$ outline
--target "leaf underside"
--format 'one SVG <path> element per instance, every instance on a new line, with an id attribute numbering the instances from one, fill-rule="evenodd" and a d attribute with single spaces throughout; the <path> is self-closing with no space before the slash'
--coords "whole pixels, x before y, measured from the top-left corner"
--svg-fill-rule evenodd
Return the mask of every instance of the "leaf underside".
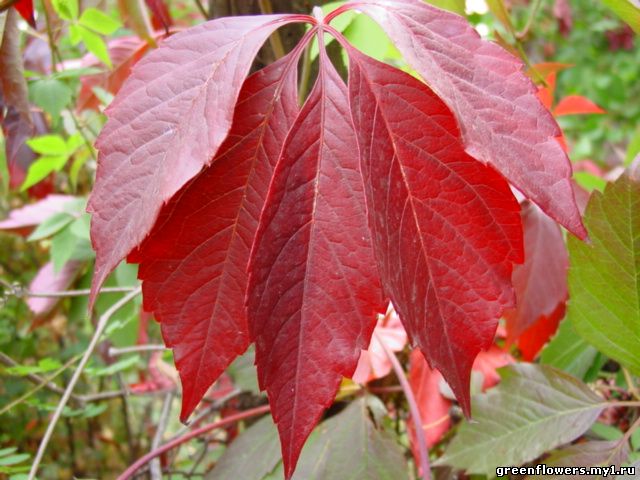
<path id="1" fill-rule="evenodd" d="M 493 44 L 480 40 L 463 19 L 414 0 L 367 0 L 347 3 L 341 10 L 356 8 L 376 19 L 428 84 L 362 54 L 339 39 L 349 54 L 349 82 L 345 86 L 321 46 L 318 78 L 303 106 L 298 106 L 297 62 L 311 34 L 337 33 L 310 16 L 280 15 L 219 19 L 171 36 L 136 64 L 107 112 L 109 119 L 99 139 L 99 168 L 88 210 L 93 213 L 91 232 L 97 255 L 92 300 L 109 273 L 124 256 L 140 265 L 145 307 L 160 321 L 165 342 L 172 348 L 184 388 L 182 419 L 186 419 L 212 384 L 238 354 L 254 341 L 260 387 L 266 390 L 281 439 L 285 475 L 291 477 L 304 442 L 335 394 L 342 377 L 353 373 L 362 349 L 368 347 L 377 315 L 391 298 L 407 331 L 432 367 L 439 369 L 469 414 L 469 371 L 478 352 L 491 345 L 499 316 L 515 303 L 511 279 L 513 264 L 522 261 L 522 229 L 519 208 L 507 182 L 511 182 L 548 214 L 580 237 L 585 235 L 568 180 L 571 167 L 556 141 L 557 125 L 541 105 L 517 61 Z M 277 27 L 294 21 L 313 24 L 303 42 L 281 60 L 245 78 L 260 46 Z"/>

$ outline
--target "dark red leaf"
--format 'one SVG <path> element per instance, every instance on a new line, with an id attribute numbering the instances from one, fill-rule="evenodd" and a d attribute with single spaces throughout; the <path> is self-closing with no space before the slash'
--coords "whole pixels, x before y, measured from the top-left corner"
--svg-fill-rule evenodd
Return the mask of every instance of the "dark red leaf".
<path id="1" fill-rule="evenodd" d="M 522 219 L 524 234 L 524 246 L 525 260 L 523 264 L 515 266 L 512 277 L 513 283 L 516 293 L 516 308 L 505 313 L 507 321 L 507 342 L 512 343 L 541 317 L 551 315 L 558 306 L 566 301 L 568 291 L 567 282 L 568 254 L 561 231 L 557 224 L 546 215 L 534 204 L 526 202 L 522 209 Z"/>
<path id="2" fill-rule="evenodd" d="M 17 23 L 19 19 L 14 11 L 8 10 L 3 35 L 0 41 L 0 120 L 3 133 L 6 140 L 5 145 L 7 164 L 10 176 L 10 187 L 17 187 L 23 182 L 26 171 L 31 162 L 35 159 L 35 154 L 25 145 L 25 141 L 34 134 L 34 127 L 29 106 L 27 85 L 24 76 L 23 62 L 20 44 L 20 34 Z"/>
<path id="3" fill-rule="evenodd" d="M 456 114 L 468 153 L 479 160 L 492 165 L 510 182 L 536 203 L 548 214 L 580 238 L 585 238 L 586 234 L 574 198 L 570 182 L 572 166 L 556 138 L 560 133 L 558 125 L 536 96 L 536 88 L 523 71 L 523 63 L 492 42 L 484 41 L 463 17 L 435 8 L 420 0 L 357 0 L 346 4 L 341 10 L 351 8 L 361 10 L 379 23 L 409 63 Z"/>
<path id="4" fill-rule="evenodd" d="M 88 204 L 88 211 L 92 212 L 91 237 L 97 257 L 92 286 L 92 301 L 107 275 L 121 260 L 147 236 L 153 226 L 162 206 L 186 183 L 211 161 L 230 129 L 235 105 L 243 81 L 259 48 L 270 34 L 281 25 L 308 18 L 294 15 L 265 15 L 218 19 L 176 34 L 163 42 L 162 47 L 152 52 L 138 63 L 107 112 L 109 119 L 96 143 L 99 150 L 99 162 L 96 182 Z"/>
<path id="5" fill-rule="evenodd" d="M 470 408 L 469 383 L 471 366 L 478 352 L 490 346 L 503 309 L 513 305 L 511 282 L 512 262 L 522 261 L 522 237 L 518 205 L 505 181 L 491 169 L 465 154 L 453 114 L 426 85 L 407 74 L 363 55 L 350 47 L 350 100 L 360 151 L 370 225 L 377 262 L 384 289 L 390 296 L 410 336 L 418 345 L 432 366 L 441 371 L 468 414 Z"/>
<path id="6" fill-rule="evenodd" d="M 556 106 L 553 112 L 556 116 L 583 114 L 603 114 L 607 112 L 587 98 L 576 95 L 571 95 L 561 99 Z"/>
<path id="7" fill-rule="evenodd" d="M 139 276 L 143 281 L 144 306 L 160 320 L 164 342 L 172 348 L 183 386 L 182 421 L 186 420 L 211 385 L 237 356 L 245 351 L 249 343 L 244 301 L 247 284 L 246 265 L 275 162 L 287 132 L 297 113 L 296 62 L 299 54 L 293 53 L 248 78 L 241 91 L 231 131 L 212 164 L 177 194 L 162 211 L 156 225 L 149 236 L 129 259 L 140 263 Z"/>
<path id="8" fill-rule="evenodd" d="M 26 22 L 35 30 L 36 26 L 34 14 L 33 0 L 18 0 L 14 5 L 15 8 Z"/>
<path id="9" fill-rule="evenodd" d="M 560 33 L 564 36 L 568 36 L 572 29 L 573 23 L 572 10 L 568 0 L 555 0 L 553 6 L 553 15 L 557 20 Z"/>
<path id="10" fill-rule="evenodd" d="M 318 80 L 302 109 L 285 142 L 276 168 L 251 254 L 248 305 L 249 328 L 256 345 L 256 358 L 260 387 L 267 390 L 273 416 L 280 434 L 286 477 L 291 477 L 303 444 L 325 409 L 333 400 L 343 376 L 351 376 L 355 370 L 361 350 L 367 348 L 376 320 L 376 313 L 384 308 L 366 221 L 363 188 L 358 166 L 357 146 L 349 115 L 346 87 L 321 49 L 321 65 Z"/>
<path id="11" fill-rule="evenodd" d="M 152 18 L 153 28 L 157 30 L 164 29 L 167 33 L 170 26 L 173 25 L 173 21 L 170 15 L 169 10 L 167 6 L 163 0 L 145 0 L 145 2 L 151 11 L 152 13 Z"/>

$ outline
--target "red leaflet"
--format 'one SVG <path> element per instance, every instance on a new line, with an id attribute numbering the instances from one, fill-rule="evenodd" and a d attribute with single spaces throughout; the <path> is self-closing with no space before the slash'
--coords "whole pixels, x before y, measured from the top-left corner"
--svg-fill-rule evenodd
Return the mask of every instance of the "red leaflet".
<path id="1" fill-rule="evenodd" d="M 342 377 L 353 375 L 361 350 L 367 348 L 376 321 L 376 313 L 384 308 L 367 227 L 362 182 L 358 170 L 357 144 L 349 116 L 346 87 L 321 48 L 321 66 L 317 82 L 288 135 L 276 168 L 251 254 L 248 305 L 249 328 L 256 345 L 256 358 L 260 387 L 267 390 L 273 416 L 280 434 L 286 477 L 291 477 L 303 444 L 326 407 L 332 403 Z"/>
<path id="2" fill-rule="evenodd" d="M 568 254 L 560 228 L 536 206 L 526 201 L 521 211 L 524 234 L 524 242 L 525 262 L 514 268 L 512 279 L 516 294 L 516 308 L 507 312 L 505 316 L 507 320 L 507 342 L 512 343 L 541 317 L 551 315 L 560 303 L 564 303 L 567 297 L 567 282 Z"/>
<path id="3" fill-rule="evenodd" d="M 493 43 L 481 40 L 473 28 L 461 17 L 428 5 L 420 0 L 356 0 L 347 4 L 339 10 L 351 8 L 361 10 L 379 23 L 409 63 L 456 114 L 468 153 L 477 159 L 495 166 L 502 175 L 552 217 L 581 239 L 587 236 L 575 203 L 570 182 L 571 168 L 568 158 L 555 138 L 561 132 L 552 116 L 537 99 L 535 85 L 522 73 L 523 63 Z"/>
<path id="4" fill-rule="evenodd" d="M 92 241 L 97 257 L 92 286 L 92 302 L 104 280 L 117 263 L 142 241 L 151 230 L 163 204 L 210 162 L 230 129 L 235 104 L 243 81 L 260 46 L 275 29 L 284 24 L 301 20 L 299 15 L 271 15 L 215 20 L 174 35 L 138 63 L 133 72 L 108 110 L 109 119 L 96 143 L 99 150 L 99 165 L 96 181 L 87 209 L 94 213 L 91 226 Z"/>
<path id="5" fill-rule="evenodd" d="M 384 289 L 390 296 L 410 336 L 417 344 L 432 366 L 440 370 L 458 398 L 466 413 L 470 412 L 469 383 L 471 367 L 478 351 L 490 347 L 501 312 L 514 303 L 510 279 L 513 262 L 522 261 L 521 226 L 517 204 L 506 182 L 492 170 L 464 153 L 454 117 L 450 111 L 427 86 L 405 73 L 367 57 L 352 48 L 348 48 L 350 59 L 350 102 L 360 150 L 362 171 L 375 253 Z"/>
<path id="6" fill-rule="evenodd" d="M 163 210 L 151 234 L 128 259 L 140 263 L 139 277 L 143 280 L 144 306 L 160 320 L 165 344 L 172 348 L 183 386 L 182 421 L 186 420 L 208 389 L 235 357 L 245 351 L 249 343 L 244 304 L 247 281 L 246 266 L 271 175 L 284 138 L 297 113 L 296 63 L 298 55 L 293 53 L 248 78 L 241 91 L 230 134 L 210 166 L 183 188 Z"/>
<path id="7" fill-rule="evenodd" d="M 559 101 L 553 112 L 557 116 L 581 114 L 601 114 L 606 113 L 603 109 L 587 98 L 577 95 L 571 95 L 563 98 Z"/>
<path id="8" fill-rule="evenodd" d="M 559 326 L 560 321 L 565 317 L 565 302 L 561 302 L 551 314 L 539 317 L 536 322 L 521 334 L 517 341 L 517 345 L 521 352 L 523 360 L 530 362 L 534 361 L 537 355 L 556 332 Z"/>
<path id="9" fill-rule="evenodd" d="M 34 15 L 33 0 L 18 0 L 14 5 L 15 8 L 26 22 L 35 30 L 36 26 Z"/>

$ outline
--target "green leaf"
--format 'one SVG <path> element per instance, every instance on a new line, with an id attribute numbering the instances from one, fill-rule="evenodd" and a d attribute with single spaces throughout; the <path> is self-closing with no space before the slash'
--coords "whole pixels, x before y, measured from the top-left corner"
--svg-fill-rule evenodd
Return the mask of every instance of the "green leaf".
<path id="1" fill-rule="evenodd" d="M 625 173 L 614 183 L 607 186 L 604 193 L 594 192 L 586 209 L 585 224 L 593 244 L 586 244 L 572 237 L 567 240 L 570 257 L 569 286 L 571 300 L 568 309 L 568 316 L 579 335 L 608 356 L 626 366 L 636 374 L 640 374 L 640 217 L 640 183 Z"/>
<path id="2" fill-rule="evenodd" d="M 55 234 L 74 220 L 74 217 L 67 213 L 61 212 L 62 213 L 57 213 L 48 218 L 44 221 L 29 235 L 28 240 L 31 241 L 37 241 Z"/>
<path id="3" fill-rule="evenodd" d="M 69 24 L 69 40 L 72 45 L 78 45 L 82 40 L 81 31 L 83 27 L 79 25 L 75 24 L 71 24 L 70 26 Z"/>
<path id="4" fill-rule="evenodd" d="M 590 433 L 605 440 L 611 441 L 615 441 L 621 439 L 624 434 L 616 427 L 598 422 L 595 422 L 590 429 Z"/>
<path id="5" fill-rule="evenodd" d="M 52 0 L 53 7 L 59 16 L 64 19 L 70 21 L 77 19 L 79 11 L 78 6 L 78 0 Z"/>
<path id="6" fill-rule="evenodd" d="M 465 0 L 426 0 L 426 3 L 428 3 L 439 8 L 464 16 L 465 14 Z"/>
<path id="7" fill-rule="evenodd" d="M 45 135 L 37 137 L 31 139 L 26 142 L 29 147 L 35 152 L 41 155 L 59 156 L 67 154 L 67 146 L 65 141 L 60 135 Z"/>
<path id="8" fill-rule="evenodd" d="M 60 368 L 61 364 L 57 360 L 49 358 L 45 358 L 40 360 L 37 365 L 17 365 L 12 367 L 8 367 L 3 370 L 10 375 L 21 376 L 25 376 L 31 374 L 46 373 Z"/>
<path id="9" fill-rule="evenodd" d="M 573 175 L 574 180 L 582 187 L 589 192 L 594 190 L 603 191 L 607 184 L 606 180 L 600 177 L 588 172 L 574 172 Z"/>
<path id="10" fill-rule="evenodd" d="M 0 457 L 3 457 L 12 454 L 18 450 L 18 448 L 16 447 L 9 447 L 1 449 L 0 450 Z"/>
<path id="11" fill-rule="evenodd" d="M 356 480 L 360 479 L 377 480 L 397 480 L 408 479 L 408 468 L 401 449 L 392 437 L 383 430 L 376 427 L 370 417 L 367 398 L 359 398 L 348 405 L 343 411 L 323 422 L 317 427 L 307 441 L 302 451 L 293 480 Z M 245 480 L 262 480 L 266 478 L 282 478 L 282 468 L 277 431 L 270 417 L 265 417 L 241 434 L 223 455 L 212 472 L 206 478 L 210 480 L 241 478 Z"/>
<path id="12" fill-rule="evenodd" d="M 231 378 L 235 386 L 243 391 L 251 392 L 256 395 L 260 395 L 260 391 L 257 380 L 257 375 L 253 347 L 250 347 L 245 353 L 239 357 L 228 367 L 227 372 Z"/>
<path id="13" fill-rule="evenodd" d="M 626 23 L 638 34 L 640 34 L 640 9 L 628 0 L 602 0 L 604 4 L 608 7 Z"/>
<path id="14" fill-rule="evenodd" d="M 596 349 L 590 345 L 576 334 L 570 320 L 565 318 L 561 323 L 557 333 L 551 340 L 541 353 L 540 363 L 555 367 L 579 378 L 584 379 L 595 359 L 598 353 Z"/>
<path id="15" fill-rule="evenodd" d="M 532 460 L 551 449 L 569 442 L 583 434 L 595 421 L 607 403 L 593 392 L 581 381 L 557 369 L 548 366 L 520 363 L 499 370 L 502 380 L 497 387 L 473 398 L 473 422 L 464 422 L 443 456 L 437 461 L 435 465 L 450 465 L 472 474 L 476 473 L 494 477 L 497 467 L 509 465 L 517 466 Z"/>
<path id="16" fill-rule="evenodd" d="M 111 68 L 112 66 L 107 47 L 101 37 L 81 25 L 80 24 L 78 32 L 86 48 L 101 61 L 109 67 Z"/>
<path id="17" fill-rule="evenodd" d="M 30 86 L 30 92 L 31 100 L 38 106 L 48 113 L 55 119 L 59 118 L 60 112 L 70 103 L 72 96 L 72 92 L 68 86 L 62 82 L 56 79 L 43 79 L 32 82 Z"/>
<path id="18" fill-rule="evenodd" d="M 612 441 L 589 441 L 569 446 L 552 452 L 549 457 L 545 459 L 544 463 L 549 467 L 591 467 L 600 466 L 609 467 L 615 465 L 616 469 L 626 462 L 629 454 L 628 442 Z M 585 478 L 585 475 L 529 475 L 527 479 L 566 480 Z M 595 477 L 589 476 L 589 478 L 602 478 L 602 476 Z"/>
<path id="19" fill-rule="evenodd" d="M 628 145 L 625 160 L 625 165 L 630 165 L 635 158 L 640 154 L 640 127 L 632 137 Z"/>
<path id="20" fill-rule="evenodd" d="M 68 156 L 65 155 L 61 156 L 45 156 L 38 158 L 35 162 L 30 165 L 25 179 L 21 187 L 21 191 L 24 191 L 30 187 L 41 181 L 54 171 L 58 171 L 64 167 L 68 159 Z"/>
<path id="21" fill-rule="evenodd" d="M 67 261 L 72 260 L 87 260 L 92 259 L 95 255 L 87 236 L 84 232 L 86 228 L 86 219 L 84 215 L 75 220 L 57 233 L 53 238 L 51 244 L 51 259 L 54 266 L 54 271 L 59 272 Z"/>
<path id="22" fill-rule="evenodd" d="M 91 375 L 97 377 L 111 375 L 128 369 L 138 364 L 141 356 L 136 354 L 122 359 L 112 364 L 105 367 L 95 368 L 88 368 L 87 373 Z"/>
<path id="23" fill-rule="evenodd" d="M 117 29 L 121 27 L 121 23 L 95 8 L 90 7 L 90 8 L 85 9 L 79 19 L 80 24 L 103 35 L 112 35 Z"/>
<path id="24" fill-rule="evenodd" d="M 0 466 L 6 466 L 15 465 L 24 462 L 30 458 L 30 454 L 16 454 L 0 458 Z"/>

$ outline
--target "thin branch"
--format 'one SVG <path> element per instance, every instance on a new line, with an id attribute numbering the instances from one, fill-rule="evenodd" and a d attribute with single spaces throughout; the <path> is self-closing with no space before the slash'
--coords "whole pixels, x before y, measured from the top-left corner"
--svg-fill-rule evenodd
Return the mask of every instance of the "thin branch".
<path id="1" fill-rule="evenodd" d="M 110 307 L 99 319 L 95 331 L 87 348 L 67 387 L 49 423 L 46 431 L 41 441 L 28 476 L 28 480 L 35 480 L 38 469 L 51 438 L 56 425 L 81 375 L 101 337 L 110 319 L 116 312 L 139 294 L 142 289 L 139 287 L 132 291 Z"/>
<path id="2" fill-rule="evenodd" d="M 234 415 L 231 415 L 220 420 L 203 426 L 192 431 L 187 434 L 172 440 L 145 455 L 129 467 L 119 476 L 117 480 L 130 480 L 138 470 L 155 458 L 192 439 L 216 429 L 221 428 L 239 421 L 269 412 L 270 407 L 267 405 L 262 406 L 247 410 Z"/>
<path id="3" fill-rule="evenodd" d="M 274 54 L 276 60 L 284 57 L 286 53 L 278 30 L 275 30 L 273 34 L 269 38 L 270 44 Z M 270 0 L 258 0 L 259 7 L 262 14 L 268 15 L 273 13 L 272 5 Z"/>
<path id="4" fill-rule="evenodd" d="M 528 20 L 525 26 L 522 31 L 514 33 L 515 38 L 519 41 L 525 38 L 528 34 L 533 24 L 534 20 L 541 5 L 541 0 L 534 0 L 534 3 L 531 8 Z"/>
<path id="5" fill-rule="evenodd" d="M 40 390 L 46 388 L 55 393 L 63 394 L 64 390 L 52 382 L 56 378 L 68 368 L 81 358 L 81 355 L 76 355 L 70 359 L 61 367 L 50 375 L 42 378 L 35 387 L 3 407 L 0 411 L 0 415 L 5 413 L 31 396 Z M 29 380 L 34 381 L 34 378 L 27 376 Z M 6 357 L 3 353 L 2 357 Z"/>
<path id="6" fill-rule="evenodd" d="M 637 388 L 630 373 L 627 369 L 623 367 L 622 369 L 625 380 L 627 384 L 629 393 L 636 399 L 640 400 L 640 393 Z"/>
<path id="7" fill-rule="evenodd" d="M 200 0 L 194 0 L 195 3 L 197 8 L 202 15 L 204 16 L 205 20 L 208 20 L 209 18 L 208 12 L 207 12 L 202 3 Z"/>
<path id="8" fill-rule="evenodd" d="M 174 396 L 174 391 L 171 391 L 165 396 L 157 426 L 151 445 L 151 451 L 156 450 L 160 444 L 166 428 Z M 151 480 L 162 480 L 162 470 L 160 462 L 156 457 L 150 463 L 150 474 Z"/>
<path id="9" fill-rule="evenodd" d="M 415 430 L 418 443 L 418 448 L 422 470 L 422 480 L 430 480 L 431 476 L 428 449 L 424 432 L 422 427 L 423 423 L 420 414 L 414 394 L 408 382 L 404 371 L 395 354 L 388 347 L 381 338 L 374 333 L 382 346 L 402 387 L 409 406 L 411 416 L 416 427 Z"/>
<path id="10" fill-rule="evenodd" d="M 33 297 L 58 298 L 71 297 L 86 296 L 90 295 L 91 291 L 90 289 L 80 289 L 78 290 L 69 290 L 58 292 L 31 292 L 27 291 L 20 294 L 26 297 Z M 99 292 L 99 294 L 108 293 L 127 293 L 135 291 L 140 287 L 104 287 Z"/>
<path id="11" fill-rule="evenodd" d="M 119 348 L 115 347 L 110 347 L 108 351 L 108 356 L 114 357 L 126 354 L 133 353 L 145 352 L 162 351 L 169 350 L 164 345 L 158 344 L 157 345 L 151 344 L 145 345 L 138 345 L 126 347 Z"/>

